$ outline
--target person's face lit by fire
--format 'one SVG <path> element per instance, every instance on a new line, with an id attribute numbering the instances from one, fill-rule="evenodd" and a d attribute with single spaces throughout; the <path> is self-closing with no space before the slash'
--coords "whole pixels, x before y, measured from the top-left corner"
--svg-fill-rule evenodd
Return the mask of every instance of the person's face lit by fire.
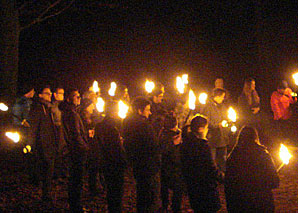
<path id="1" fill-rule="evenodd" d="M 86 111 L 90 114 L 92 114 L 95 108 L 95 105 L 93 103 L 89 105 L 86 109 Z"/>
<path id="2" fill-rule="evenodd" d="M 80 105 L 81 99 L 80 93 L 78 91 L 74 91 L 74 93 L 73 91 L 71 97 L 69 101 L 70 102 L 76 106 Z"/>
<path id="3" fill-rule="evenodd" d="M 148 119 L 151 114 L 152 114 L 150 110 L 150 105 L 147 105 L 144 109 L 143 111 L 139 109 L 138 112 L 139 114 L 147 118 Z"/>
<path id="4" fill-rule="evenodd" d="M 161 103 L 162 102 L 164 97 L 164 93 L 162 93 L 156 96 L 153 96 L 153 102 L 159 104 L 157 103 Z"/>
<path id="5" fill-rule="evenodd" d="M 254 91 L 256 86 L 256 85 L 255 81 L 251 81 L 251 90 Z"/>
<path id="6" fill-rule="evenodd" d="M 224 101 L 225 97 L 225 93 L 223 93 L 223 94 L 219 96 L 215 96 L 214 99 L 215 102 L 219 104 L 220 104 Z"/>
<path id="7" fill-rule="evenodd" d="M 63 101 L 64 99 L 64 89 L 60 88 L 59 88 L 56 90 L 57 91 L 53 93 L 54 97 L 56 101 Z"/>
<path id="8" fill-rule="evenodd" d="M 208 129 L 209 131 L 208 125 L 207 123 L 204 127 L 200 127 L 198 130 L 198 132 L 200 136 L 202 139 L 206 139 L 207 137 Z"/>
<path id="9" fill-rule="evenodd" d="M 51 99 L 52 93 L 50 89 L 51 88 L 44 88 L 41 94 L 39 94 L 39 98 L 40 98 L 48 102 L 51 102 Z"/>

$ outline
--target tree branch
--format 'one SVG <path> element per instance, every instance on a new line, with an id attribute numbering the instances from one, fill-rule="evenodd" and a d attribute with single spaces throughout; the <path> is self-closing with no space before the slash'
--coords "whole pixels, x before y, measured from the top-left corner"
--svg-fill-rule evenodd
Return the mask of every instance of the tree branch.
<path id="1" fill-rule="evenodd" d="M 47 13 L 56 6 L 61 3 L 62 0 L 58 0 L 45 9 L 39 16 L 30 23 L 27 25 L 23 27 L 21 27 L 21 31 L 30 27 L 35 24 L 45 21 L 45 20 L 58 15 L 65 11 L 66 10 L 71 7 L 75 0 L 71 0 L 71 2 L 66 6 L 64 8 L 53 14 L 49 15 L 46 16 Z"/>

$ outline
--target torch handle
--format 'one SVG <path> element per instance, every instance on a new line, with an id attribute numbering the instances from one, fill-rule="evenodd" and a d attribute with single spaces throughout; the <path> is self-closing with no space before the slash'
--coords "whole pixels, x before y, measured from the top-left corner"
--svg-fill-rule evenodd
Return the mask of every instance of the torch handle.
<path id="1" fill-rule="evenodd" d="M 192 111 L 193 110 L 189 110 L 188 114 L 184 122 L 183 126 L 185 126 L 189 118 Z"/>
<path id="2" fill-rule="evenodd" d="M 283 162 L 278 168 L 276 171 L 277 172 L 279 172 L 281 169 L 285 164 Z"/>

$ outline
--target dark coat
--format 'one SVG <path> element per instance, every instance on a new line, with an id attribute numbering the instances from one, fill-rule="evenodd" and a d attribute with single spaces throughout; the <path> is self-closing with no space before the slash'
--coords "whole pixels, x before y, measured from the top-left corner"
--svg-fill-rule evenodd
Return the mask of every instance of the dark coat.
<path id="1" fill-rule="evenodd" d="M 188 133 L 183 135 L 183 142 L 181 146 L 181 153 L 182 171 L 191 201 L 191 203 L 196 203 L 195 207 L 198 206 L 207 212 L 210 211 L 215 211 L 220 209 L 220 201 L 218 192 L 217 187 L 217 182 L 223 179 L 222 177 L 213 160 L 212 160 L 210 148 L 207 141 L 203 139 L 198 138 L 192 131 Z"/>
<path id="2" fill-rule="evenodd" d="M 155 139 L 153 129 L 149 121 L 144 117 L 140 115 L 134 114 L 124 119 L 124 147 L 130 164 L 132 165 L 135 175 L 140 175 L 144 176 L 151 177 L 156 174 L 157 174 L 160 168 L 160 147 L 158 143 Z"/>
<path id="3" fill-rule="evenodd" d="M 277 188 L 279 184 L 279 178 L 275 169 L 275 166 L 269 153 L 265 147 L 257 144 L 253 144 L 245 147 L 236 147 L 227 161 L 227 165 L 225 179 L 225 189 L 228 212 L 274 212 L 274 201 L 272 191 L 273 188 Z"/>
<path id="4" fill-rule="evenodd" d="M 207 137 L 208 138 L 210 147 L 213 148 L 223 147 L 227 146 L 228 142 L 229 141 L 225 139 L 223 128 L 220 128 L 218 124 L 219 124 L 224 120 L 226 120 L 226 115 L 227 111 L 225 105 L 223 104 L 218 104 L 213 100 L 209 100 L 211 101 L 207 103 L 203 109 L 203 114 L 208 117 L 209 127 L 209 131 Z"/>
<path id="5" fill-rule="evenodd" d="M 56 156 L 58 152 L 59 145 L 56 140 L 56 134 L 51 112 L 49 107 L 47 106 L 46 102 L 40 100 L 33 104 L 31 109 L 29 113 L 29 119 L 31 127 L 29 131 L 30 144 L 31 144 L 33 148 L 37 151 L 36 153 L 38 158 L 44 160 L 48 163 L 52 161 Z"/>
<path id="6" fill-rule="evenodd" d="M 159 142 L 161 146 L 161 169 L 162 175 L 166 177 L 168 179 L 170 179 L 174 181 L 179 181 L 182 179 L 181 166 L 180 145 L 175 145 L 173 142 L 173 137 L 180 133 L 170 130 L 166 129 L 162 129 L 162 130 L 159 136 Z M 171 182 L 170 180 L 168 181 Z"/>
<path id="7" fill-rule="evenodd" d="M 152 105 L 151 103 L 150 107 L 151 106 L 150 110 L 152 114 L 149 116 L 149 120 L 153 128 L 153 129 L 156 139 L 158 138 L 160 131 L 162 128 L 164 124 L 165 115 L 167 114 L 167 110 L 166 109 L 162 103 L 158 103 L 158 104 L 153 102 L 153 100 L 151 100 Z"/>
<path id="8" fill-rule="evenodd" d="M 12 109 L 13 119 L 14 124 L 19 126 L 23 125 L 21 124 L 24 119 L 28 120 L 29 118 L 29 113 L 33 102 L 32 99 L 22 96 L 22 97 L 16 99 L 16 103 L 14 105 Z"/>
<path id="9" fill-rule="evenodd" d="M 76 106 L 72 104 L 65 102 L 61 104 L 60 104 L 59 108 L 61 109 L 62 113 L 62 121 L 64 129 L 64 137 L 71 155 L 74 155 L 79 154 L 77 155 L 85 154 L 89 150 L 88 143 L 88 134 L 84 127 L 83 122 L 79 114 L 76 110 Z"/>
<path id="10" fill-rule="evenodd" d="M 99 150 L 91 150 L 96 152 L 100 152 L 102 162 L 101 162 L 104 169 L 109 170 L 116 170 L 125 168 L 126 163 L 125 158 L 124 152 L 119 131 L 116 127 L 116 122 L 111 118 L 106 116 L 103 121 L 96 125 L 95 130 L 95 141 L 98 145 Z"/>

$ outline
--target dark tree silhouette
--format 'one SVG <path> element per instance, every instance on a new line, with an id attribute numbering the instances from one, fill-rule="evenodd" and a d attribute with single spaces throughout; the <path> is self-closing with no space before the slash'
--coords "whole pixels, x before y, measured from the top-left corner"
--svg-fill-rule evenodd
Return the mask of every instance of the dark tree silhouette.
<path id="1" fill-rule="evenodd" d="M 58 15 L 72 6 L 75 0 L 41 0 L 37 1 L 23 0 L 0 0 L 1 4 L 0 9 L 0 39 L 0 71 L 1 75 L 0 80 L 0 95 L 1 99 L 9 103 L 13 101 L 17 91 L 17 86 L 19 63 L 19 43 L 20 33 L 24 30 L 47 19 Z"/>

